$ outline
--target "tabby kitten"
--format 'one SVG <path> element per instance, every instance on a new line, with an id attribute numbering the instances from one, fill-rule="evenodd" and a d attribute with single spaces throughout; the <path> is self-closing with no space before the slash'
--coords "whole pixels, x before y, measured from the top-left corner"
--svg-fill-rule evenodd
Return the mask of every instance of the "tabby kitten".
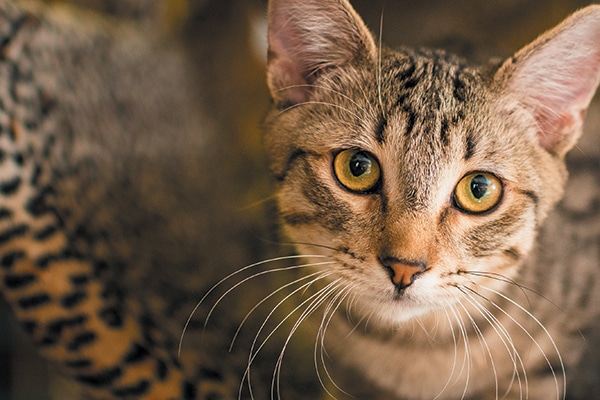
<path id="1" fill-rule="evenodd" d="M 330 361 L 322 361 L 323 377 L 355 396 L 373 398 L 374 394 L 348 382 L 341 382 L 332 365 L 338 363 L 365 376 L 388 396 L 406 399 L 495 398 L 561 399 L 593 394 L 598 361 L 585 355 L 594 349 L 594 335 L 584 335 L 598 328 L 598 234 L 600 225 L 597 208 L 585 225 L 565 224 L 561 216 L 546 218 L 562 196 L 567 178 L 565 157 L 582 132 L 583 119 L 600 79 L 600 6 L 588 6 L 505 61 L 477 68 L 441 51 L 403 49 L 396 51 L 379 45 L 347 0 L 271 0 L 269 7 L 268 83 L 274 104 L 265 121 L 265 136 L 271 169 L 277 180 L 277 202 L 284 231 L 318 273 L 312 277 L 325 283 L 307 304 L 327 304 L 320 334 Z M 561 242 L 573 239 L 595 242 L 584 264 L 565 257 Z M 572 194 L 599 200 L 597 163 L 582 167 L 592 181 Z M 541 230 L 540 245 L 534 244 Z"/>

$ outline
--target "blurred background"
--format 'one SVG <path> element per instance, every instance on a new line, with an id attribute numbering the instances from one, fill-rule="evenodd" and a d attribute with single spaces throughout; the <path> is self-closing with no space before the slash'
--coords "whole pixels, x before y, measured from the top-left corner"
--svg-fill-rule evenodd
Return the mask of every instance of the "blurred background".
<path id="1" fill-rule="evenodd" d="M 211 137 L 212 151 L 226 161 L 212 183 L 215 198 L 206 200 L 211 213 L 227 215 L 226 222 L 214 228 L 210 246 L 212 259 L 239 267 L 264 258 L 265 254 L 277 251 L 264 244 L 275 235 L 276 227 L 272 207 L 267 205 L 271 188 L 261 148 L 260 123 L 269 103 L 265 80 L 266 24 L 266 0 L 71 0 L 70 3 L 164 34 L 167 42 L 181 44 L 193 66 L 194 84 L 198 86 L 198 110 L 214 119 L 215 127 Z M 393 47 L 401 45 L 445 48 L 480 64 L 493 57 L 507 57 L 545 30 L 555 25 L 573 11 L 592 2 L 581 0 L 547 0 L 534 2 L 527 0 L 482 1 L 478 0 L 431 0 L 424 2 L 401 0 L 353 0 L 353 4 L 372 30 L 378 34 L 382 21 L 383 42 Z M 76 398 L 76 392 L 67 392 L 54 370 L 40 359 L 18 326 L 7 317 L 5 307 L 0 302 L 0 400 L 43 400 Z M 588 116 L 588 130 L 596 129 L 595 135 L 589 131 L 572 157 L 581 155 L 600 154 L 600 142 L 597 131 L 600 127 L 600 115 L 597 99 Z"/>

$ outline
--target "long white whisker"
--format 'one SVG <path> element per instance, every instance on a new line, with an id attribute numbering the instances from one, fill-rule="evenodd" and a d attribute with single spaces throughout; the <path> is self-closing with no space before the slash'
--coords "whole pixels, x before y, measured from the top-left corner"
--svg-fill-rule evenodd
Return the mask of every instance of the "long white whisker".
<path id="1" fill-rule="evenodd" d="M 338 294 L 329 303 L 324 312 L 320 327 L 315 342 L 314 362 L 319 381 L 325 392 L 335 399 L 335 397 L 327 388 L 319 371 L 318 360 L 317 356 L 319 353 L 321 363 L 327 380 L 332 383 L 335 388 L 341 392 L 351 397 L 353 397 L 341 388 L 334 380 L 327 367 L 325 359 L 325 337 L 329 326 L 335 314 L 341 305 L 349 295 L 351 288 L 350 284 L 340 290 Z"/>
<path id="2" fill-rule="evenodd" d="M 289 287 L 299 283 L 305 280 L 308 280 L 315 276 L 321 275 L 324 272 L 318 271 L 302 277 L 286 284 L 273 291 L 269 295 L 265 297 L 254 306 L 252 308 L 246 315 L 240 323 L 231 341 L 229 350 L 231 351 L 234 344 L 236 340 L 239 335 L 242 328 L 245 324 L 251 315 L 263 304 L 278 293 L 284 290 Z M 334 261 L 329 263 L 334 264 Z"/>
<path id="3" fill-rule="evenodd" d="M 210 288 L 204 296 L 200 299 L 191 312 L 184 325 L 180 338 L 178 348 L 178 357 L 180 357 L 185 333 L 193 317 L 201 305 L 203 304 L 207 297 L 226 281 L 247 270 L 261 266 L 271 262 L 307 258 L 328 258 L 328 256 L 320 255 L 293 255 L 289 256 L 283 256 L 270 259 L 251 264 L 232 273 L 223 278 Z M 205 321 L 205 325 L 208 319 L 208 317 Z"/>
<path id="4" fill-rule="evenodd" d="M 465 383 L 461 399 L 464 399 L 469 386 L 471 370 L 471 365 L 472 361 L 470 344 L 468 340 L 468 333 L 465 326 L 464 321 L 459 312 L 453 307 L 451 309 L 456 318 L 458 325 L 459 330 L 462 337 L 463 338 L 464 352 L 463 362 L 461 368 L 456 376 L 456 381 L 460 380 L 460 378 L 465 372 L 465 365 L 466 367 L 466 374 Z"/>
<path id="5" fill-rule="evenodd" d="M 306 309 L 301 314 L 296 321 L 290 331 L 285 341 L 277 361 L 272 383 L 272 388 L 276 386 L 277 390 L 278 398 L 281 398 L 279 380 L 284 354 L 287 347 L 293 336 L 303 322 L 329 298 L 332 294 L 336 292 L 338 284 L 342 279 L 337 279 L 327 285 L 314 295 L 310 297 L 312 300 Z M 295 308 L 288 316 L 291 316 L 299 308 Z"/>
<path id="6" fill-rule="evenodd" d="M 504 294 L 488 287 L 479 285 L 480 287 L 497 295 L 509 302 L 518 308 L 533 320 L 543 331 L 549 340 L 559 360 L 563 377 L 563 394 L 562 399 L 566 400 L 566 373 L 564 363 L 558 347 L 547 328 L 532 313 L 516 302 Z M 550 361 L 541 346 L 537 341 L 522 324 L 496 304 L 491 301 L 489 302 L 515 323 L 532 341 L 541 353 L 553 376 L 557 395 L 557 399 L 560 399 L 560 394 L 561 390 L 559 388 L 558 379 Z"/>
<path id="7" fill-rule="evenodd" d="M 438 394 L 433 400 L 439 399 L 440 397 L 450 385 L 455 374 L 458 356 L 457 341 L 455 330 L 447 308 L 444 308 L 443 310 L 451 330 L 452 339 L 453 339 L 454 354 L 452 367 L 448 378 L 445 384 Z M 454 316 L 458 323 L 460 323 L 458 319 L 454 305 L 448 303 L 449 309 L 453 311 Z"/>
<path id="8" fill-rule="evenodd" d="M 358 121 L 362 120 L 357 114 L 350 110 L 338 104 L 328 102 L 318 101 L 306 101 L 304 102 L 298 103 L 290 106 L 281 111 L 280 111 L 279 115 L 298 107 L 306 105 L 324 105 L 329 106 L 340 109 L 348 113 L 354 117 Z"/>
<path id="9" fill-rule="evenodd" d="M 324 290 L 333 283 L 329 283 L 325 288 L 320 289 L 319 291 L 303 301 L 297 306 L 272 329 L 258 347 L 257 346 L 259 336 L 262 333 L 268 322 L 277 310 L 287 301 L 296 294 L 306 289 L 318 281 L 323 279 L 333 274 L 333 272 L 325 272 L 308 282 L 302 285 L 294 290 L 280 301 L 278 303 L 268 314 L 259 328 L 251 345 L 247 367 L 243 377 L 241 385 L 243 385 L 244 379 L 247 379 L 249 388 L 251 388 L 250 375 L 250 368 L 255 359 L 268 341 L 283 324 L 297 311 L 303 307 L 308 303 L 313 301 Z"/>
<path id="10" fill-rule="evenodd" d="M 528 390 L 529 386 L 527 372 L 523 360 L 513 342 L 510 333 L 493 313 L 481 304 L 477 299 L 480 298 L 490 301 L 490 300 L 483 297 L 469 288 L 463 288 L 464 290 L 459 289 L 467 296 L 467 300 L 475 307 L 496 333 L 503 344 L 513 364 L 513 375 L 511 381 L 505 391 L 504 397 L 508 394 L 512 387 L 515 378 L 515 376 L 519 384 L 520 394 L 521 399 L 523 397 L 521 376 L 519 372 L 519 366 L 523 374 L 523 380 L 525 384 L 525 397 L 528 398 Z M 479 296 L 476 299 L 475 295 Z"/>
<path id="11" fill-rule="evenodd" d="M 491 350 L 481 330 L 476 322 L 462 302 L 459 302 L 460 305 L 469 319 L 475 331 L 481 346 L 484 351 L 488 354 L 494 375 L 495 385 L 495 396 L 497 400 L 499 396 L 499 386 L 497 369 L 494 360 Z M 509 353 L 510 354 L 508 346 L 505 341 L 501 336 L 492 322 L 484 315 L 479 307 L 480 305 L 476 303 L 475 299 L 467 298 L 466 300 L 475 307 L 488 323 L 496 332 Z M 513 362 L 514 365 L 514 359 Z"/>
<path id="12" fill-rule="evenodd" d="M 305 84 L 300 84 L 298 85 L 291 85 L 277 90 L 277 92 L 295 88 L 315 88 L 329 91 L 334 94 L 340 96 L 354 105 L 366 114 L 367 114 L 366 110 L 357 102 L 351 97 L 337 90 L 327 87 L 323 85 Z"/>
<path id="13" fill-rule="evenodd" d="M 378 56 L 377 75 L 377 79 L 378 99 L 382 115 L 385 117 L 385 110 L 383 105 L 382 90 L 382 51 L 383 43 L 382 45 L 383 28 L 384 14 L 384 10 L 382 9 L 380 20 L 379 35 L 378 42 L 379 40 L 378 47 Z"/>

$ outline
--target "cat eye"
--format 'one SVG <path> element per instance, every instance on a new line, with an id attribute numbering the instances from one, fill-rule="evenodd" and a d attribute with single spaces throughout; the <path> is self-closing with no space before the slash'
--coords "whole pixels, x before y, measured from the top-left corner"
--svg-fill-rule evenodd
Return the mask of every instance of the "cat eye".
<path id="1" fill-rule="evenodd" d="M 494 208 L 501 200 L 503 191 L 502 184 L 499 178 L 489 173 L 481 172 L 474 172 L 462 178 L 456 187 L 454 194 L 454 200 L 457 206 L 463 211 L 476 214 L 487 212 Z"/>
<path id="2" fill-rule="evenodd" d="M 335 175 L 340 184 L 350 191 L 358 193 L 368 193 L 372 192 L 378 187 L 381 176 L 381 171 L 379 163 L 373 155 L 367 152 L 356 149 L 348 149 L 340 152 L 335 156 L 333 164 Z"/>

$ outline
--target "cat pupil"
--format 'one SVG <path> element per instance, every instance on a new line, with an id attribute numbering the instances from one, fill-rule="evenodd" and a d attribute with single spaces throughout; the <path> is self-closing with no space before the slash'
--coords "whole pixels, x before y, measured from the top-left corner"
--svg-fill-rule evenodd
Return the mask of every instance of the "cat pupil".
<path id="1" fill-rule="evenodd" d="M 484 175 L 478 175 L 474 177 L 471 183 L 471 191 L 473 195 L 476 199 L 480 199 L 484 197 L 488 191 L 488 189 L 490 182 Z"/>
<path id="2" fill-rule="evenodd" d="M 361 153 L 357 153 L 353 155 L 350 161 L 350 170 L 354 177 L 358 177 L 366 173 L 371 167 L 371 162 L 369 158 L 365 154 Z"/>

